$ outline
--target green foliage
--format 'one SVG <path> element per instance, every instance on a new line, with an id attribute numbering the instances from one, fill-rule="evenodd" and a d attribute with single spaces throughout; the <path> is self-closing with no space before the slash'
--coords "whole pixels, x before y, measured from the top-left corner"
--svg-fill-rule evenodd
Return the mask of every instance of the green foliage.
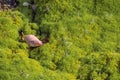
<path id="1" fill-rule="evenodd" d="M 30 1 L 28 0 L 20 0 L 20 4 L 14 11 L 8 10 L 9 11 L 0 12 L 0 69 L 0 79 L 3 80 L 120 80 L 120 42 L 120 28 L 119 24 L 120 18 L 119 10 L 120 4 L 119 0 L 73 0 L 35 0 L 35 4 L 37 5 L 37 12 L 36 17 L 34 23 L 31 23 L 32 11 L 30 7 L 25 7 L 22 5 L 24 1 Z M 29 50 L 27 44 L 23 42 L 19 42 L 20 39 L 18 33 L 19 30 L 22 30 L 26 34 L 32 34 L 36 35 L 40 39 L 48 38 L 49 42 L 38 48 L 32 49 L 34 50 Z"/>
<path id="2" fill-rule="evenodd" d="M 66 75 L 63 75 L 61 71 L 53 71 L 46 68 L 44 68 L 44 66 L 48 66 L 48 68 L 53 69 L 55 70 L 55 66 L 57 66 L 52 62 L 48 60 L 42 60 L 42 58 L 41 57 L 42 62 L 40 63 L 37 61 L 33 59 L 30 59 L 29 56 L 31 56 L 27 53 L 31 51 L 28 51 L 28 47 L 27 44 L 18 41 L 20 40 L 18 33 L 19 30 L 23 30 L 25 34 L 37 34 L 38 29 L 39 29 L 37 25 L 34 23 L 29 23 L 27 19 L 20 13 L 16 11 L 4 11 L 6 12 L 1 12 L 0 15 L 3 17 L 0 17 L 0 37 L 1 35 L 0 40 L 0 79 L 3 80 L 42 80 L 40 79 L 45 80 L 51 79 L 49 80 L 56 80 L 59 76 L 59 80 L 62 76 L 64 80 L 75 80 L 75 78 L 72 74 L 64 73 Z M 44 55 L 49 57 L 49 54 L 42 54 Z M 32 54 L 32 58 L 33 57 L 37 57 L 37 55 L 35 56 L 33 56 L 35 54 Z M 14 15 L 14 19 L 13 17 Z M 36 49 L 35 51 L 37 51 Z M 38 58 L 34 58 L 36 59 Z M 43 50 L 44 52 L 44 49 Z M 46 75 L 47 74 L 49 75 Z"/>
<path id="3" fill-rule="evenodd" d="M 116 53 L 112 53 L 108 52 L 109 53 L 92 53 L 85 56 L 81 58 L 81 65 L 79 71 L 78 78 L 80 78 L 82 80 L 90 79 L 91 80 L 95 79 L 99 80 L 103 80 L 107 79 L 108 80 L 112 80 L 112 78 L 111 78 L 114 74 L 119 75 L 119 68 L 116 68 L 119 66 L 118 63 L 120 55 Z M 115 80 L 119 80 L 119 76 L 114 77 L 117 79 Z"/>

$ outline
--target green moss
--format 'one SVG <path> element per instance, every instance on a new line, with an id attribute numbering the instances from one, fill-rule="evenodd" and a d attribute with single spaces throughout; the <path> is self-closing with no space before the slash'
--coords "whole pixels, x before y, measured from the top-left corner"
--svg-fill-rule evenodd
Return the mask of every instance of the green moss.
<path id="1" fill-rule="evenodd" d="M 39 1 L 41 0 L 35 0 L 35 4 L 37 5 L 37 12 L 36 17 L 34 23 L 30 22 L 32 15 L 31 9 L 28 7 L 21 6 L 25 0 L 20 0 L 20 4 L 14 11 L 10 10 L 2 12 L 1 10 L 0 15 L 0 79 L 3 80 L 78 80 L 119 80 L 120 78 L 120 53 L 120 36 L 119 15 L 120 17 L 119 10 L 120 4 L 119 0 L 105 0 L 63 0 L 45 0 Z M 28 45 L 24 42 L 20 42 L 20 38 L 18 33 L 21 29 L 25 34 L 31 34 L 35 35 L 40 39 L 48 38 L 49 42 L 40 47 L 30 50 L 28 49 Z"/>

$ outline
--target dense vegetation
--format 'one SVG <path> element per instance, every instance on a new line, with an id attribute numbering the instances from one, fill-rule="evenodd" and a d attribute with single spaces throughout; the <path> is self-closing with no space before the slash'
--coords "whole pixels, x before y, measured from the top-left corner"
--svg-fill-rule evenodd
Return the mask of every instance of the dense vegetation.
<path id="1" fill-rule="evenodd" d="M 34 24 L 31 21 L 31 8 L 22 6 L 22 2 L 30 0 L 20 0 L 20 4 L 14 11 L 10 10 L 6 11 L 0 11 L 0 68 L 0 80 L 120 80 L 120 24 L 119 26 L 120 15 L 119 10 L 120 4 L 119 0 L 35 0 L 37 7 L 37 13 Z M 32 34 L 36 35 L 39 39 L 43 39 L 48 36 L 50 42 L 45 44 L 41 47 L 30 50 L 28 46 L 25 42 L 21 42 L 18 33 L 19 30 L 23 30 L 25 34 Z"/>

